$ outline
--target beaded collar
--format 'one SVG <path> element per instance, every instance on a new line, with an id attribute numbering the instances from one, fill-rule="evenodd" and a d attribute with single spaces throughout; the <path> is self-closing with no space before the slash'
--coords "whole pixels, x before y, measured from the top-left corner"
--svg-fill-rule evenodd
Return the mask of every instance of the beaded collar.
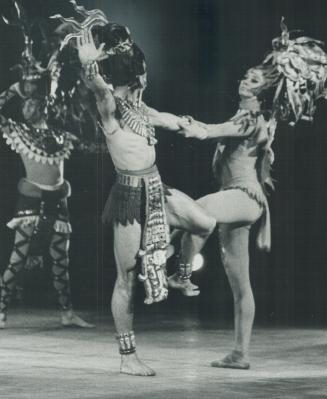
<path id="1" fill-rule="evenodd" d="M 67 132 L 50 128 L 45 129 L 29 127 L 23 123 L 18 123 L 10 119 L 8 119 L 0 124 L 3 132 L 3 136 L 11 149 L 22 155 L 26 156 L 30 159 L 45 164 L 58 164 L 65 159 L 68 159 L 73 148 L 73 141 L 75 140 L 75 136 Z"/>
<path id="2" fill-rule="evenodd" d="M 119 97 L 115 96 L 116 105 L 123 123 L 127 125 L 131 129 L 133 133 L 137 134 L 147 139 L 149 145 L 154 145 L 158 142 L 155 137 L 155 130 L 153 125 L 149 122 L 148 111 L 146 106 L 143 102 L 138 106 L 127 100 L 124 100 Z"/>

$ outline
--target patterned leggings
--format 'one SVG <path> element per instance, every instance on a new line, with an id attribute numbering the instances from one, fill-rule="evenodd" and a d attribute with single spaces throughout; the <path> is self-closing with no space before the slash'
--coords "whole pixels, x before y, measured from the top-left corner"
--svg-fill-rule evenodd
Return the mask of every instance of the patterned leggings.
<path id="1" fill-rule="evenodd" d="M 27 260 L 30 244 L 34 229 L 33 225 L 27 226 L 18 226 L 16 230 L 15 242 L 8 266 L 3 274 L 0 299 L 0 313 L 6 314 L 9 306 L 16 283 L 18 274 L 22 271 Z M 52 266 L 53 285 L 57 293 L 59 305 L 62 310 L 67 310 L 72 308 L 68 267 L 69 263 L 68 251 L 69 249 L 69 234 L 65 233 L 54 232 L 50 245 L 49 250 Z"/>

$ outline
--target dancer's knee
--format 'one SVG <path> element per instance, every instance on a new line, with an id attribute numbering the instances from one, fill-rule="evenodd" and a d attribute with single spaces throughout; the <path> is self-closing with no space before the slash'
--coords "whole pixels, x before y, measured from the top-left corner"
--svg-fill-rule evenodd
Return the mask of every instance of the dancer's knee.
<path id="1" fill-rule="evenodd" d="M 248 304 L 254 304 L 252 290 L 249 284 L 244 285 L 234 286 L 233 290 L 233 294 L 234 302 L 237 304 L 241 304 L 245 302 Z"/>
<path id="2" fill-rule="evenodd" d="M 216 220 L 213 218 L 208 218 L 207 223 L 206 223 L 204 231 L 200 235 L 204 237 L 207 237 L 211 235 L 214 230 L 216 226 Z"/>
<path id="3" fill-rule="evenodd" d="M 224 268 L 231 286 L 234 298 L 236 301 L 240 301 L 252 294 L 252 290 L 247 272 L 241 269 L 249 267 L 245 264 L 238 264 L 240 260 L 236 260 L 233 256 L 229 256 L 225 254 L 223 261 Z"/>
<path id="4" fill-rule="evenodd" d="M 197 235 L 201 237 L 202 238 L 208 238 L 213 232 L 216 226 L 216 221 L 214 218 L 208 217 L 205 222 L 195 226 L 192 233 Z"/>
<path id="5" fill-rule="evenodd" d="M 136 285 L 136 271 L 134 267 L 133 269 L 127 270 L 121 270 L 118 274 L 116 282 L 117 289 L 118 289 L 123 292 L 128 293 L 132 293 Z"/>

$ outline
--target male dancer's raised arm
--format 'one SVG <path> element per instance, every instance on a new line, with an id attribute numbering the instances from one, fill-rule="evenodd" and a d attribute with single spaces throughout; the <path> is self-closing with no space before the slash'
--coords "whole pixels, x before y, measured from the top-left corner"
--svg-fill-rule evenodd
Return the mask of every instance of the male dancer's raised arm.
<path id="1" fill-rule="evenodd" d="M 83 35 L 77 40 L 77 45 L 79 53 L 79 57 L 84 71 L 84 81 L 88 88 L 95 94 L 98 108 L 102 118 L 108 122 L 114 118 L 114 114 L 116 110 L 116 103 L 110 86 L 107 84 L 99 73 L 99 69 L 96 61 L 101 57 L 104 46 L 103 44 L 96 48 L 92 34 L 90 31 L 85 30 Z M 158 127 L 169 130 L 176 131 L 180 130 L 182 125 L 186 125 L 190 122 L 188 117 L 180 117 L 170 113 L 160 112 L 146 105 L 149 121 L 154 127 Z"/>

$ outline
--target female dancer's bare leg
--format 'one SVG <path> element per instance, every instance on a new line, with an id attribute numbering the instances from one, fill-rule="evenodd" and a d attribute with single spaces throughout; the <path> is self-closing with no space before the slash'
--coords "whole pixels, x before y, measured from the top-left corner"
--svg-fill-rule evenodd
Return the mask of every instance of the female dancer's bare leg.
<path id="1" fill-rule="evenodd" d="M 234 301 L 234 317 L 235 339 L 234 350 L 222 360 L 210 363 L 214 367 L 223 367 L 245 369 L 249 369 L 249 347 L 255 311 L 255 305 L 249 275 L 249 238 L 250 226 L 242 226 L 226 224 L 222 224 L 219 228 L 219 234 L 220 252 L 222 261 L 232 290 Z"/>

